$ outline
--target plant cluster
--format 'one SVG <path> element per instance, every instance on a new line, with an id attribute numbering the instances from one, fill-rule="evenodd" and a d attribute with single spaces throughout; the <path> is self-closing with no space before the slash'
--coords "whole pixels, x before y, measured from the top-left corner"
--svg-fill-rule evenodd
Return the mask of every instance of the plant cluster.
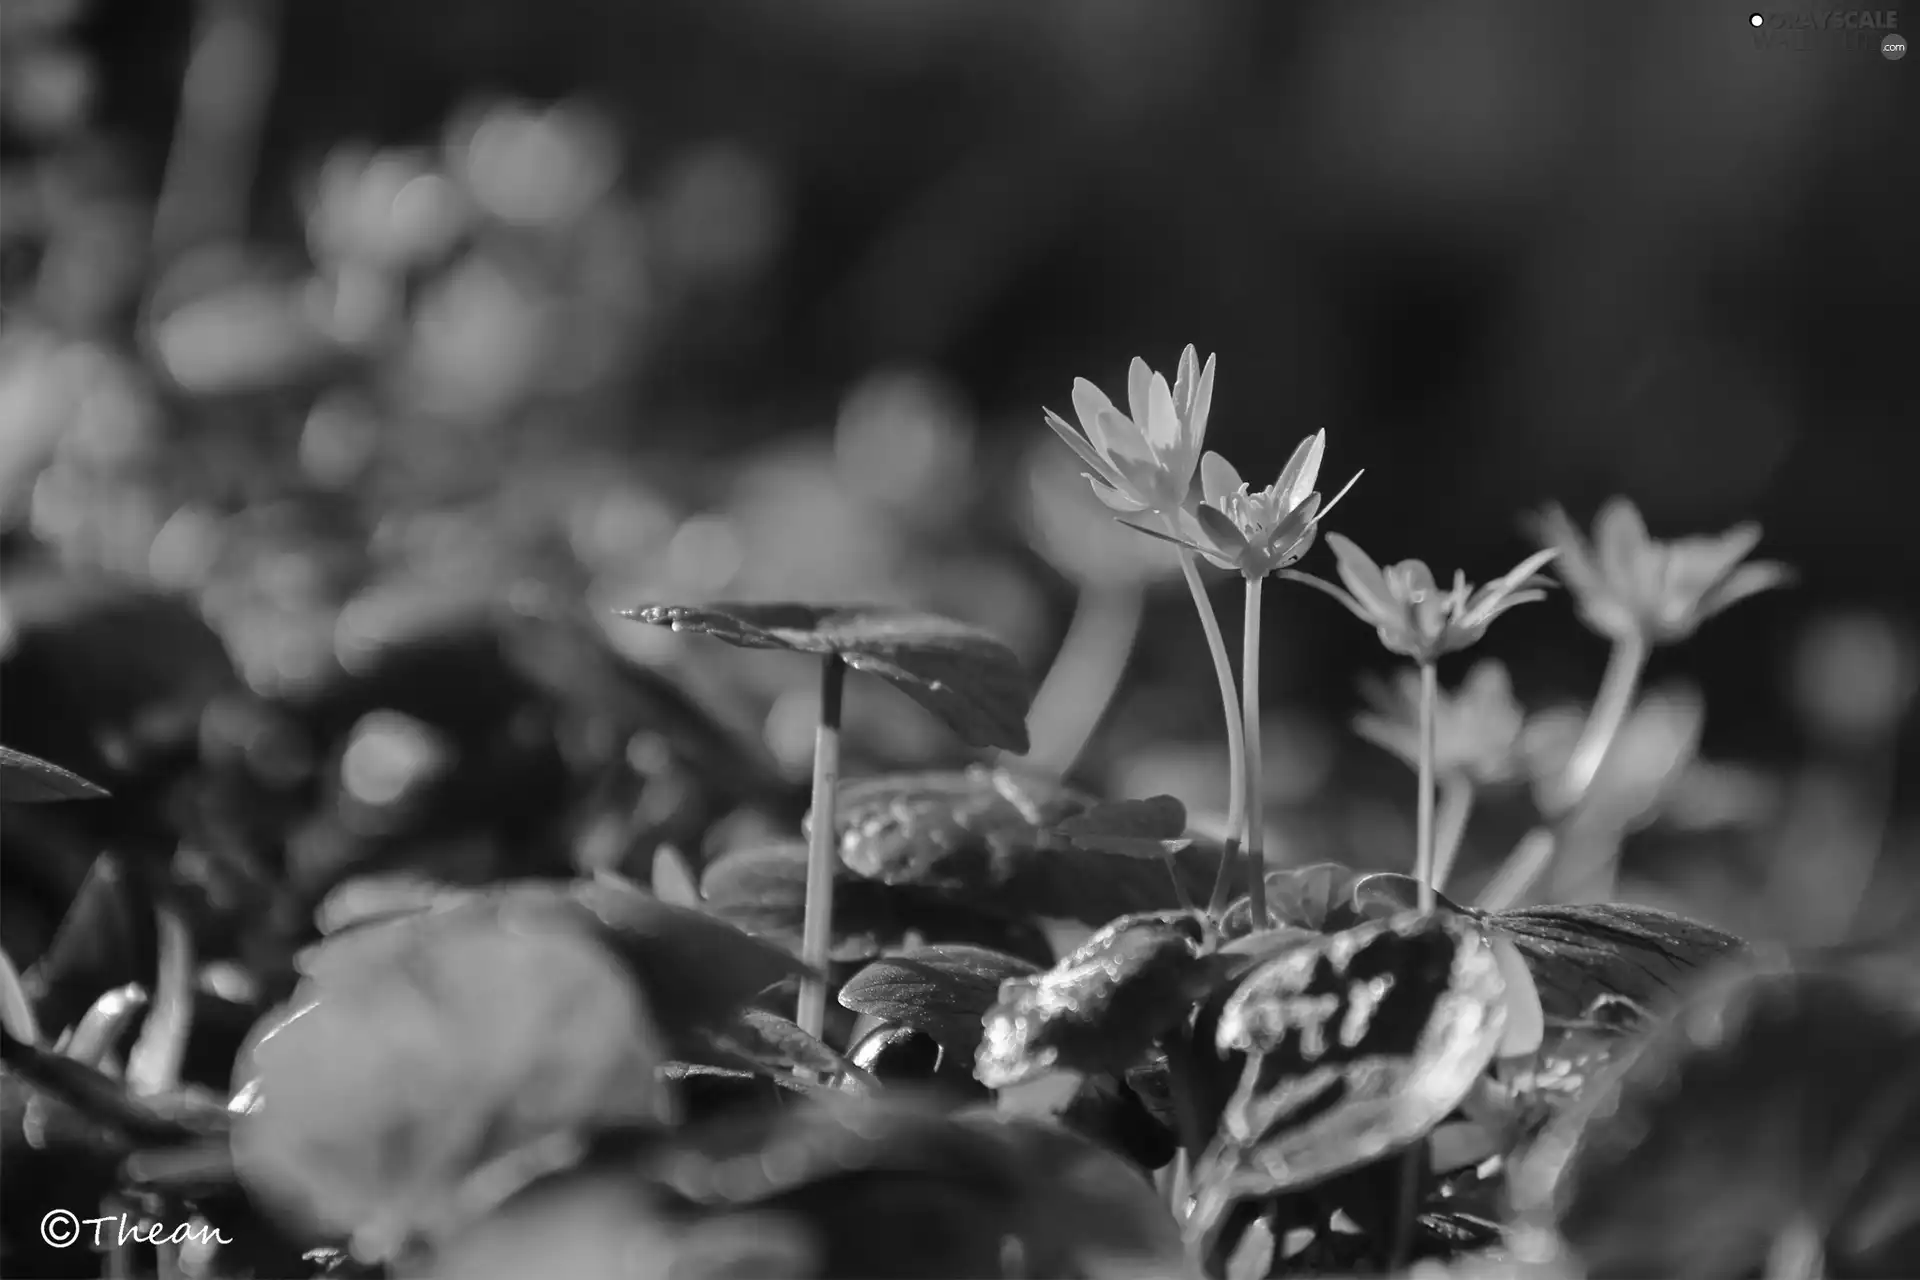
<path id="1" fill-rule="evenodd" d="M 1624 500 L 1602 511 L 1591 543 L 1556 509 L 1537 522 L 1541 549 L 1480 586 L 1412 559 L 1384 565 L 1329 531 L 1336 583 L 1300 569 L 1343 494 L 1321 501 L 1325 432 L 1303 440 L 1272 485 L 1256 490 L 1205 443 L 1216 368 L 1188 348 L 1172 382 L 1135 360 L 1124 411 L 1086 380 L 1072 391 L 1078 425 L 1047 415 L 1119 525 L 1171 545 L 1213 655 L 1235 787 L 1224 839 L 1201 837 L 1171 796 L 1094 798 L 1059 781 L 1085 736 L 1070 732 L 1028 761 L 1034 691 L 1013 651 L 979 628 L 900 607 L 804 603 L 645 604 L 631 619 L 819 663 L 811 809 L 799 828 L 694 865 L 662 848 L 646 885 L 615 875 L 460 883 L 415 874 L 349 877 L 318 904 L 294 985 L 238 1044 L 228 1093 L 186 1079 L 212 967 L 197 962 L 177 894 L 156 893 L 151 979 L 71 999 L 127 898 L 98 863 L 55 938 L 24 973 L 0 952 L 8 1156 L 50 1151 L 107 1186 L 108 1212 L 220 1227 L 229 1243 L 113 1249 L 115 1274 L 489 1276 L 1078 1277 L 1490 1274 L 1524 1265 L 1541 1274 L 1887 1274 L 1920 1245 L 1911 1197 L 1920 1037 L 1913 966 L 1860 950 L 1781 960 L 1703 922 L 1591 893 L 1641 810 L 1616 774 L 1648 653 L 1787 575 L 1749 558 L 1758 530 L 1663 543 Z M 1412 766 L 1418 823 L 1404 873 L 1268 863 L 1261 792 L 1260 635 L 1269 578 L 1332 596 L 1412 668 L 1372 688 L 1359 731 Z M 1590 715 L 1557 741 L 1536 740 L 1498 664 L 1481 663 L 1450 693 L 1437 670 L 1511 609 L 1549 598 L 1549 567 L 1614 654 Z M 892 684 L 974 748 L 1011 754 L 962 770 L 842 777 L 840 739 L 849 670 Z M 1532 777 L 1542 821 L 1472 906 L 1444 893 L 1474 790 Z M 0 761 L 7 804 L 97 800 L 101 789 L 48 761 L 10 751 Z M 1243 647 L 1235 672 L 1200 562 L 1244 579 Z M 1740 1210 L 1691 1152 L 1713 1140 L 1747 1152 Z M 1791 1152 L 1765 1147 L 1749 1106 L 1796 1136 Z M 1575 901 L 1537 902 L 1546 882 L 1584 886 Z M 1782 1217 L 1779 1184 L 1806 1190 Z"/>

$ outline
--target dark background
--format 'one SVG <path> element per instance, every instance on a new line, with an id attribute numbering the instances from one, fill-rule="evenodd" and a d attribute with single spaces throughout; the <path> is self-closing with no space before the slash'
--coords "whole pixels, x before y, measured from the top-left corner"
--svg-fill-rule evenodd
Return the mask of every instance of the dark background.
<path id="1" fill-rule="evenodd" d="M 1858 665 L 1804 657 L 1806 628 L 1829 618 L 1911 668 L 1920 525 L 1911 481 L 1919 64 L 1862 50 L 1758 48 L 1737 4 L 1662 3 L 887 0 L 206 1 L 22 2 L 7 9 L 0 508 L 11 576 L 107 572 L 195 598 L 256 694 L 277 698 L 323 667 L 344 607 L 367 590 L 508 596 L 522 582 L 598 607 L 679 593 L 907 598 L 995 626 L 1041 671 L 1071 612 L 1071 593 L 1008 522 L 1026 449 L 1052 447 L 1039 419 L 1083 375 L 1118 393 L 1133 354 L 1167 370 L 1188 341 L 1221 359 L 1210 443 L 1264 483 L 1304 434 L 1329 430 L 1326 490 L 1367 469 L 1334 524 L 1373 553 L 1489 579 L 1525 554 L 1521 514 L 1558 499 L 1584 524 L 1607 496 L 1630 495 L 1659 536 L 1706 533 L 1752 518 L 1802 581 L 1715 620 L 1651 671 L 1698 682 L 1709 703 L 1705 748 L 1783 793 L 1819 753 L 1804 704 L 1845 697 Z M 1357 677 L 1387 660 L 1324 600 L 1270 590 L 1264 680 L 1274 713 L 1301 731 L 1268 753 L 1320 787 L 1405 801 L 1404 775 L 1340 736 Z M 1216 743 L 1211 671 L 1178 587 L 1160 593 L 1090 781 L 1131 790 L 1154 780 L 1205 808 L 1218 771 L 1167 746 Z M 1503 619 L 1489 643 L 1529 702 L 1589 697 L 1606 652 L 1559 600 Z M 1886 846 L 1912 852 L 1912 716 L 1852 766 L 1889 784 Z M 874 762 L 940 760 L 952 747 L 857 727 Z M 753 723 L 795 675 L 722 677 Z M 16 701 L 5 720 L 18 746 L 45 739 Z"/>

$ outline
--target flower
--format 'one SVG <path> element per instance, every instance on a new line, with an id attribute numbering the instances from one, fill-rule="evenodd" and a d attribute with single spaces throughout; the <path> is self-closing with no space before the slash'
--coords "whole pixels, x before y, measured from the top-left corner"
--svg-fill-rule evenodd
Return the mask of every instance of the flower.
<path id="1" fill-rule="evenodd" d="M 1630 501 L 1620 496 L 1607 503 L 1595 520 L 1593 541 L 1590 545 L 1558 505 L 1547 508 L 1537 519 L 1536 535 L 1542 544 L 1560 552 L 1557 573 L 1575 597 L 1585 622 L 1597 632 L 1616 641 L 1636 638 L 1652 645 L 1683 640 L 1708 618 L 1747 597 L 1791 581 L 1791 570 L 1776 562 L 1744 562 L 1762 537 L 1758 524 L 1744 523 L 1715 536 L 1693 537 L 1664 542 L 1651 538 L 1639 512 Z"/>
<path id="2" fill-rule="evenodd" d="M 1414 559 L 1381 568 L 1354 543 L 1338 534 L 1328 535 L 1346 591 L 1306 574 L 1286 569 L 1282 574 L 1328 593 L 1363 621 L 1375 626 L 1383 646 L 1425 665 L 1450 652 L 1466 648 L 1478 641 L 1495 618 L 1518 605 L 1543 599 L 1548 580 L 1534 576 L 1559 553 L 1556 547 L 1536 553 L 1499 580 L 1474 589 L 1458 571 L 1451 590 L 1440 591 L 1427 564 Z"/>
<path id="3" fill-rule="evenodd" d="M 1524 768 L 1522 737 L 1526 722 L 1524 710 L 1514 697 L 1506 667 L 1491 658 L 1475 665 L 1455 692 L 1441 690 L 1435 704 L 1435 767 L 1439 774 L 1465 777 L 1480 785 L 1496 785 L 1516 779 Z M 1377 679 L 1364 680 L 1361 690 L 1373 709 L 1356 717 L 1354 726 L 1356 733 L 1418 768 L 1420 756 L 1419 713 L 1421 682 L 1418 670 L 1410 668 L 1399 671 L 1392 683 Z"/>
<path id="4" fill-rule="evenodd" d="M 1209 451 L 1200 464 L 1204 501 L 1167 514 L 1171 532 L 1163 532 L 1124 518 L 1121 523 L 1154 536 L 1178 542 L 1221 568 L 1238 569 L 1249 578 L 1259 578 L 1297 562 L 1311 547 L 1321 520 L 1358 480 L 1358 472 L 1325 508 L 1314 490 L 1325 449 L 1325 430 L 1301 441 L 1274 483 L 1256 494 L 1224 457 Z"/>
<path id="5" fill-rule="evenodd" d="M 1087 474 L 1097 496 L 1112 510 L 1125 514 L 1165 514 L 1178 510 L 1188 501 L 1210 410 L 1215 363 L 1211 355 L 1202 370 L 1190 344 L 1183 353 L 1173 388 L 1137 356 L 1129 368 L 1128 393 L 1130 415 L 1121 413 L 1101 390 L 1086 379 L 1075 379 L 1072 399 L 1081 428 L 1077 431 L 1052 410 L 1046 410 L 1046 422 L 1092 470 Z"/>

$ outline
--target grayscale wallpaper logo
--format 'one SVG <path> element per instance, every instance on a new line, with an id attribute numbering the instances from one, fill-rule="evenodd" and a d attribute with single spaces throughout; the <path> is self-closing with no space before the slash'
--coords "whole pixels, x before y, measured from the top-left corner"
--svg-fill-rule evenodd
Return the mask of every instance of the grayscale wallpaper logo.
<path id="1" fill-rule="evenodd" d="M 1906 53 L 1906 41 L 1899 31 L 1899 10 L 1840 10 L 1798 9 L 1755 11 L 1747 17 L 1756 50 L 1831 51 L 1878 54 L 1890 61 L 1898 61 Z"/>

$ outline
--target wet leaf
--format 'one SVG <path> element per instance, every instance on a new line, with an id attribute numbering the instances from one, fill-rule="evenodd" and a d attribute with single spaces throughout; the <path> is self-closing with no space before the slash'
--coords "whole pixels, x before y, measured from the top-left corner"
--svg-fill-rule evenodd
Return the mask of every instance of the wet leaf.
<path id="1" fill-rule="evenodd" d="M 835 881 L 833 960 L 837 963 L 871 960 L 912 933 L 935 942 L 975 943 L 1015 954 L 1037 963 L 1052 963 L 1053 950 L 1034 925 L 983 907 L 948 901 L 939 896 L 864 879 L 842 868 Z M 799 954 L 804 918 L 807 849 L 798 843 L 732 851 L 708 864 L 701 886 L 707 912 Z"/>
<path id="2" fill-rule="evenodd" d="M 1104 801 L 1061 822 L 1053 832 L 1077 848 L 1137 857 L 1161 858 L 1178 852 L 1193 843 L 1186 836 L 1186 809 L 1179 800 L 1166 794 L 1135 800 Z"/>
<path id="3" fill-rule="evenodd" d="M 1267 872 L 1265 880 L 1268 909 L 1274 923 L 1326 933 L 1350 927 L 1363 919 L 1353 904 L 1352 891 L 1361 874 L 1339 863 L 1325 862 Z M 1230 904 L 1223 922 L 1223 931 L 1236 938 L 1253 930 L 1250 900 L 1243 896 Z"/>
<path id="4" fill-rule="evenodd" d="M 1031 977 L 1008 979 L 984 1020 L 985 1034 L 977 1054 L 976 1077 L 991 1088 L 1005 1088 L 1057 1068 L 1094 1072 L 1123 1072 L 1143 1058 L 1156 1037 L 1183 1019 L 1216 984 L 1222 965 L 1202 953 L 1203 924 L 1196 916 L 1172 913 L 1124 917 L 1107 925 L 1049 971 Z"/>
<path id="5" fill-rule="evenodd" d="M 890 775 L 844 784 L 835 803 L 842 862 L 860 876 L 891 885 L 910 886 L 955 900 L 1031 916 L 1070 919 L 1097 927 L 1122 914 L 1177 908 L 1180 900 L 1166 866 L 1128 855 L 1076 848 L 1052 829 L 1093 807 L 1091 798 L 1055 784 L 1018 777 L 1008 771 L 977 766 L 964 772 Z M 1187 848 L 1174 855 L 1173 864 L 1190 899 L 1203 899 L 1210 889 L 1218 854 Z"/>
<path id="6" fill-rule="evenodd" d="M 237 1118 L 234 1137 L 235 1165 L 252 1194 L 321 1230 L 353 1235 L 356 1255 L 383 1258 L 414 1239 L 432 1239 L 458 1226 L 464 1183 L 476 1170 L 594 1124 L 648 1124 L 667 1116 L 669 1099 L 655 1073 L 662 1047 L 644 996 L 581 912 L 552 893 L 503 892 L 348 930 L 327 939 L 306 953 L 305 975 L 286 1009 L 262 1021 L 241 1054 L 235 1082 L 257 1081 L 261 1103 Z"/>
<path id="7" fill-rule="evenodd" d="M 40 803 L 79 799 L 97 799 L 109 796 L 106 790 L 70 771 L 31 755 L 0 746 L 0 803 Z"/>
<path id="8" fill-rule="evenodd" d="M 1807 1228 L 1829 1275 L 1902 1275 L 1920 1251 L 1920 996 L 1920 973 L 1911 956 L 1865 953 L 1806 956 L 1790 971 L 1731 966 L 1699 988 L 1620 1073 L 1556 1122 L 1513 1176 L 1517 1204 L 1534 1222 L 1552 1218 L 1590 1276 L 1663 1274 L 1734 1278 L 1760 1272 L 1786 1232 Z"/>
<path id="9" fill-rule="evenodd" d="M 1418 1139 L 1460 1105 L 1493 1057 L 1504 1025 L 1503 986 L 1494 954 L 1471 923 L 1454 917 L 1409 914 L 1363 924 L 1287 951 L 1250 972 L 1222 1007 L 1214 1039 L 1218 1052 L 1246 1054 L 1241 1081 L 1226 1105 L 1218 1137 L 1195 1167 L 1198 1198 L 1189 1232 L 1204 1238 L 1218 1227 L 1233 1204 L 1307 1187 L 1373 1161 Z"/>
<path id="10" fill-rule="evenodd" d="M 982 1016 L 996 1003 L 1002 983 L 1008 978 L 1032 975 L 1039 967 L 1024 959 L 982 947 L 960 944 L 937 944 L 887 956 L 867 966 L 844 985 L 838 999 L 845 1008 L 926 1032 L 950 1054 L 971 1058 L 984 1034 Z"/>
<path id="11" fill-rule="evenodd" d="M 1624 997 L 1640 1005 L 1657 1006 L 1669 1001 L 1706 967 L 1743 953 L 1746 944 L 1735 935 L 1669 912 L 1624 904 L 1533 907 L 1492 913 L 1481 918 L 1489 928 L 1512 939 L 1532 971 L 1545 1014 L 1559 1019 L 1580 1019 L 1601 997 Z"/>
<path id="12" fill-rule="evenodd" d="M 737 646 L 840 656 L 850 667 L 885 678 L 941 718 L 972 745 L 1024 753 L 1029 746 L 1025 720 L 1034 690 L 1013 651 L 983 631 L 936 615 L 886 607 L 731 603 L 706 606 L 646 606 L 624 614 L 638 621 L 706 634 Z"/>

